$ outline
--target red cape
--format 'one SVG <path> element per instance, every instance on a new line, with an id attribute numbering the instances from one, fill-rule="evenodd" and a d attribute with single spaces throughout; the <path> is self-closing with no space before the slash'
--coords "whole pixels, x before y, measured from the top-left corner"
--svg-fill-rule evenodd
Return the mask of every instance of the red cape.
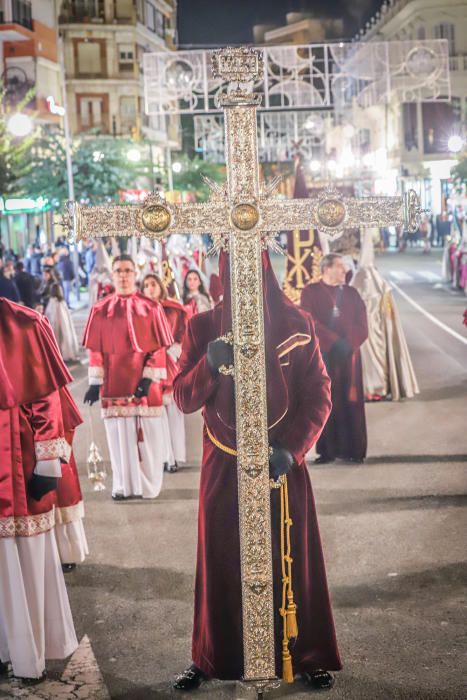
<path id="1" fill-rule="evenodd" d="M 163 346 L 170 346 L 173 341 L 165 315 L 161 305 L 150 300 L 138 292 L 127 296 L 112 294 L 99 301 L 92 307 L 84 333 L 83 345 L 90 350 L 97 352 L 113 354 L 122 354 L 134 352 L 152 352 Z"/>
<path id="2" fill-rule="evenodd" d="M 73 379 L 63 362 L 51 328 L 47 319 L 34 311 L 19 305 L 4 298 L 0 298 L 0 409 L 7 409 L 37 400 L 68 384 Z"/>

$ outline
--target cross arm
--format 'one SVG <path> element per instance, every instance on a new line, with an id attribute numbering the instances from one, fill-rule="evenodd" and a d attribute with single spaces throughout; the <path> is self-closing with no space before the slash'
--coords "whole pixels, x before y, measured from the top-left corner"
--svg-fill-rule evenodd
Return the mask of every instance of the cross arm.
<path id="1" fill-rule="evenodd" d="M 352 228 L 377 226 L 378 227 L 408 225 L 405 209 L 405 202 L 403 197 L 369 197 L 360 199 L 342 197 L 338 195 L 325 193 L 316 199 L 304 199 L 282 200 L 269 199 L 263 202 L 261 208 L 261 229 L 268 232 L 286 230 L 316 228 L 328 234 L 341 234 L 344 229 Z"/>
<path id="2" fill-rule="evenodd" d="M 194 234 L 225 232 L 230 227 L 228 214 L 224 202 L 212 201 L 206 203 L 184 204 L 170 204 L 155 196 L 149 196 L 142 205 L 114 205 L 86 206 L 73 202 L 68 203 L 65 226 L 73 232 L 76 240 L 87 238 L 99 238 L 111 236 L 143 236 L 157 238 L 162 238 L 173 233 Z"/>

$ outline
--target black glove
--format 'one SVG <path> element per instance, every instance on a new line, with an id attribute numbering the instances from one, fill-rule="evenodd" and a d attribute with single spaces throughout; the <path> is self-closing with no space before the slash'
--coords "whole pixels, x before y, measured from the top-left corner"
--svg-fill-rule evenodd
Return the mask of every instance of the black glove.
<path id="1" fill-rule="evenodd" d="M 147 397 L 152 383 L 151 379 L 146 377 L 142 377 L 139 382 L 134 394 L 135 398 Z"/>
<path id="2" fill-rule="evenodd" d="M 57 477 L 44 476 L 33 474 L 28 483 L 28 493 L 31 498 L 36 501 L 40 501 L 44 495 L 56 489 L 58 480 Z"/>
<path id="3" fill-rule="evenodd" d="M 209 369 L 213 377 L 217 376 L 219 367 L 223 365 L 227 367 L 233 364 L 234 361 L 233 346 L 221 339 L 217 339 L 208 343 L 208 346 L 206 358 Z"/>
<path id="4" fill-rule="evenodd" d="M 346 339 L 340 337 L 333 345 L 330 352 L 331 352 L 332 357 L 338 361 L 344 361 L 353 351 L 353 349 Z"/>
<path id="5" fill-rule="evenodd" d="M 272 453 L 269 458 L 269 476 L 276 481 L 281 475 L 286 475 L 292 467 L 294 463 L 294 459 L 292 455 L 288 450 L 277 445 L 272 445 Z"/>
<path id="6" fill-rule="evenodd" d="M 100 385 L 90 385 L 85 395 L 84 400 L 84 404 L 88 403 L 92 406 L 96 402 L 99 400 Z"/>

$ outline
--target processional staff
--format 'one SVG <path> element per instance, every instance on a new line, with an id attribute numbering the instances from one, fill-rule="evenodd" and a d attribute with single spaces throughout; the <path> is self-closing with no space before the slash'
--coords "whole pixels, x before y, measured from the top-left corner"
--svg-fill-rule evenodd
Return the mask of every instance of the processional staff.
<path id="1" fill-rule="evenodd" d="M 261 252 L 264 247 L 274 246 L 275 235 L 282 230 L 316 228 L 332 237 L 338 236 L 348 227 L 371 227 L 404 226 L 410 231 L 418 230 L 420 207 L 416 192 L 410 191 L 403 197 L 371 197 L 360 199 L 341 196 L 337 190 L 329 188 L 313 199 L 278 200 L 272 196 L 272 187 L 261 188 L 257 140 L 256 109 L 262 99 L 249 88 L 263 73 L 263 52 L 250 48 L 228 48 L 213 52 L 213 77 L 230 82 L 227 91 L 219 97 L 220 106 L 224 109 L 227 181 L 224 187 L 211 183 L 211 196 L 207 203 L 168 204 L 158 193 L 151 194 L 139 205 L 84 206 L 73 202 L 68 203 L 68 225 L 77 239 L 110 236 L 144 236 L 162 239 L 174 233 L 212 234 L 216 249 L 224 249 L 229 252 L 232 299 L 232 328 L 234 352 L 234 366 L 225 370 L 232 375 L 235 387 L 239 522 L 240 532 L 244 665 L 244 680 L 255 685 L 260 694 L 275 678 L 272 558 L 271 541 L 269 461 Z"/>

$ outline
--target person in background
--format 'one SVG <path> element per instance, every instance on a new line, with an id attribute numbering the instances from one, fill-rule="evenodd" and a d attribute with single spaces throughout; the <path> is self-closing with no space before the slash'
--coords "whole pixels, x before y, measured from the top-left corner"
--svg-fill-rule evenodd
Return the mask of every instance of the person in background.
<path id="1" fill-rule="evenodd" d="M 367 440 L 360 347 L 368 336 L 367 314 L 365 305 L 357 290 L 345 284 L 347 270 L 342 256 L 332 252 L 321 259 L 322 280 L 308 285 L 303 289 L 301 300 L 301 308 L 310 314 L 314 321 L 322 355 L 331 381 L 332 412 L 317 443 L 317 463 L 324 464 L 339 458 L 351 462 L 361 463 L 366 456 Z"/>
<path id="2" fill-rule="evenodd" d="M 87 246 L 84 254 L 85 262 L 85 269 L 88 277 L 88 281 L 96 263 L 96 259 L 97 245 L 96 241 L 90 241 Z"/>
<path id="3" fill-rule="evenodd" d="M 183 286 L 183 303 L 188 306 L 192 307 L 193 313 L 200 313 L 205 311 L 209 311 L 212 307 L 212 301 L 205 287 L 200 274 L 196 269 L 190 269 L 186 274 Z"/>
<path id="4" fill-rule="evenodd" d="M 36 244 L 33 246 L 32 253 L 30 257 L 30 261 L 29 270 L 30 274 L 35 275 L 33 276 L 41 277 L 42 273 L 42 261 L 43 255 L 40 246 Z"/>
<path id="5" fill-rule="evenodd" d="M 69 309 L 65 301 L 60 283 L 56 279 L 50 283 L 48 288 L 49 296 L 44 312 L 49 321 L 52 328 L 63 359 L 66 362 L 77 361 L 79 352 L 79 345 Z"/>
<path id="6" fill-rule="evenodd" d="M 15 282 L 12 278 L 14 270 L 14 265 L 12 261 L 5 263 L 0 257 L 0 296 L 15 302 L 20 302 L 21 300 L 19 292 Z"/>
<path id="7" fill-rule="evenodd" d="M 67 248 L 61 248 L 56 267 L 56 269 L 60 276 L 64 294 L 64 299 L 67 306 L 70 307 L 70 294 L 75 275 L 74 267 Z"/>
<path id="8" fill-rule="evenodd" d="M 89 387 L 83 401 L 91 405 L 100 399 L 109 449 L 113 476 L 112 499 L 117 500 L 134 497 L 155 498 L 160 494 L 163 478 L 163 447 L 164 443 L 160 394 L 150 385 L 166 378 L 166 349 L 173 345 L 173 339 L 162 307 L 137 292 L 135 263 L 130 255 L 120 255 L 113 259 L 113 279 L 116 292 L 96 303 L 91 309 L 84 334 L 83 344 L 89 351 Z"/>
<path id="9" fill-rule="evenodd" d="M 186 462 L 186 449 L 184 416 L 173 400 L 173 380 L 178 372 L 178 361 L 181 353 L 182 343 L 188 318 L 188 313 L 181 303 L 168 299 L 166 287 L 159 276 L 154 273 L 149 273 L 144 278 L 141 286 L 143 294 L 150 299 L 161 304 L 163 308 L 175 342 L 166 351 L 166 360 L 167 378 L 161 381 L 163 408 L 163 417 L 166 430 L 166 439 L 168 447 L 164 464 L 169 472 L 175 472 L 178 468 L 179 462 Z"/>
<path id="10" fill-rule="evenodd" d="M 56 285 L 61 286 L 54 272 L 54 269 L 52 265 L 45 265 L 42 272 L 42 280 L 38 291 L 42 313 L 45 312 L 48 303 L 52 293 L 52 289 L 56 288 Z"/>
<path id="11" fill-rule="evenodd" d="M 16 263 L 14 280 L 16 284 L 21 300 L 26 307 L 34 308 L 36 300 L 35 279 L 29 272 L 25 271 L 23 262 L 20 261 Z"/>

